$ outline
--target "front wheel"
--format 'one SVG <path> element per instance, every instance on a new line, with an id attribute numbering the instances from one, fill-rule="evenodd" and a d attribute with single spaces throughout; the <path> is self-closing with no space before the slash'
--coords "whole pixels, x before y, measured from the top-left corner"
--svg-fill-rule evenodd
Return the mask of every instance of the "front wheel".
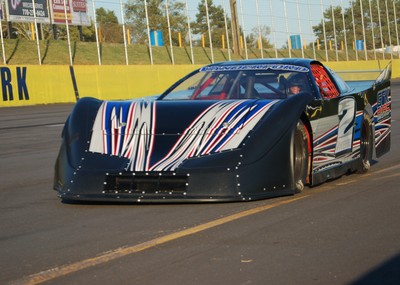
<path id="1" fill-rule="evenodd" d="M 294 171 L 293 176 L 294 174 L 295 189 L 296 193 L 302 192 L 307 181 L 308 173 L 308 160 L 310 152 L 309 149 L 309 137 L 308 132 L 303 122 L 299 121 L 297 124 L 294 134 L 293 148 L 294 152 Z"/>

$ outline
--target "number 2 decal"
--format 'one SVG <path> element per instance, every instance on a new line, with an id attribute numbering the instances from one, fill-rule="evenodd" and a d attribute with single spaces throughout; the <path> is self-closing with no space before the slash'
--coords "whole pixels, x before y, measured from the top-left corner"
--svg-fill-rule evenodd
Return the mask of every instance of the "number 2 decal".
<path id="1" fill-rule="evenodd" d="M 338 110 L 339 121 L 337 139 L 335 151 L 335 155 L 337 156 L 347 152 L 351 152 L 352 150 L 354 131 L 354 127 L 356 111 L 356 102 L 354 98 L 350 97 L 343 99 L 339 101 Z"/>

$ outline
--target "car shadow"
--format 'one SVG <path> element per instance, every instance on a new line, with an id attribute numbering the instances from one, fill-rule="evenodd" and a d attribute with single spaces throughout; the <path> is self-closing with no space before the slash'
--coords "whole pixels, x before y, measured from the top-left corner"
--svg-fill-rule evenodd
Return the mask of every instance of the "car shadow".
<path id="1" fill-rule="evenodd" d="M 374 268 L 353 282 L 349 283 L 351 285 L 377 285 L 375 284 L 384 285 L 391 285 L 400 284 L 400 253 Z"/>

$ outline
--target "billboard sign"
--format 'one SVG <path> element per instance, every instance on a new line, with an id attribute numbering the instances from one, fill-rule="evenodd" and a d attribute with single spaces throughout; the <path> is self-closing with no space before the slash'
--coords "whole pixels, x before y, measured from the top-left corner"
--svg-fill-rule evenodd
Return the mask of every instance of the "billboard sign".
<path id="1" fill-rule="evenodd" d="M 55 24 L 66 24 L 66 17 L 69 25 L 75 25 L 90 26 L 89 12 L 87 8 L 87 0 L 50 0 L 51 5 L 52 23 Z"/>
<path id="2" fill-rule="evenodd" d="M 34 22 L 34 17 L 33 0 L 6 0 L 6 9 L 7 17 L 8 21 L 21 22 Z M 35 0 L 34 3 L 35 4 L 36 20 L 39 23 L 50 23 L 50 19 L 48 13 L 48 8 L 46 0 Z"/>

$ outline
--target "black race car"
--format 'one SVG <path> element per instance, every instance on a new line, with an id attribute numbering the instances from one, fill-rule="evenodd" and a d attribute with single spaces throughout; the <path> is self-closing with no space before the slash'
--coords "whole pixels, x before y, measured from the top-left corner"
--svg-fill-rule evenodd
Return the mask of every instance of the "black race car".
<path id="1" fill-rule="evenodd" d="M 55 166 L 54 188 L 62 200 L 129 202 L 175 202 L 246 201 L 291 194 L 302 191 L 305 185 L 315 185 L 353 171 L 364 172 L 368 170 L 373 156 L 379 157 L 390 150 L 391 122 L 391 111 L 390 66 L 382 72 L 376 81 L 345 82 L 318 61 L 306 59 L 267 59 L 217 63 L 200 68 L 177 82 L 160 96 L 128 101 L 102 101 L 92 98 L 84 98 L 79 100 L 68 118 L 63 131 L 61 148 Z"/>

